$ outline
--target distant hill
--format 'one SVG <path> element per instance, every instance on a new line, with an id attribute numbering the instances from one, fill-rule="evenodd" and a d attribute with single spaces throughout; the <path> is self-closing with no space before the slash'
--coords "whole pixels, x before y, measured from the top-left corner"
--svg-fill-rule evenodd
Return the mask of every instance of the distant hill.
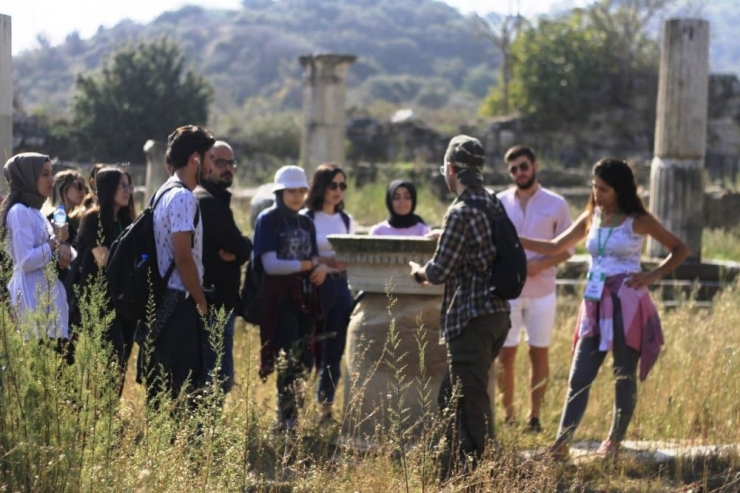
<path id="1" fill-rule="evenodd" d="M 276 111 L 300 107 L 301 93 L 299 55 L 322 51 L 357 54 L 359 58 L 349 71 L 350 98 L 359 105 L 382 97 L 394 103 L 421 101 L 430 106 L 442 106 L 456 93 L 474 100 L 480 99 L 495 80 L 496 51 L 490 43 L 471 34 L 467 19 L 456 10 L 438 0 L 244 0 L 242 9 L 235 11 L 215 10 L 192 6 L 164 13 L 146 26 L 126 20 L 111 28 L 102 28 L 88 41 L 73 33 L 59 46 L 43 46 L 14 58 L 16 91 L 25 110 L 40 105 L 64 111 L 68 107 L 77 72 L 96 70 L 119 48 L 130 43 L 166 36 L 180 44 L 190 65 L 205 75 L 215 87 L 216 108 L 227 108 L 254 99 Z"/>

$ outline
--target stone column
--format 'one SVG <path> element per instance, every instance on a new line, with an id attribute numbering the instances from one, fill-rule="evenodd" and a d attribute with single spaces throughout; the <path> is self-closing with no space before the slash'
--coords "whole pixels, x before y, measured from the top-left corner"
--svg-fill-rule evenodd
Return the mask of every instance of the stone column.
<path id="1" fill-rule="evenodd" d="M 13 87 L 11 37 L 11 17 L 9 16 L 0 14 L 0 165 L 4 165 L 5 161 L 13 155 L 12 141 Z M 0 175 L 0 194 L 5 195 L 7 191 L 7 184 L 5 178 Z"/>
<path id="2" fill-rule="evenodd" d="M 167 148 L 167 143 L 148 139 L 143 149 L 146 155 L 147 160 L 145 201 L 147 201 L 156 191 L 171 175 L 167 168 L 166 163 L 165 156 Z"/>
<path id="3" fill-rule="evenodd" d="M 665 22 L 662 44 L 657 105 L 654 157 L 651 166 L 650 211 L 671 231 L 684 241 L 690 249 L 690 261 L 701 261 L 704 190 L 704 163 L 706 147 L 708 96 L 709 22 L 698 19 L 672 19 Z M 648 255 L 655 257 L 664 256 L 667 252 L 659 243 L 651 239 L 648 244 Z"/>
<path id="4" fill-rule="evenodd" d="M 345 156 L 345 78 L 349 65 L 357 59 L 355 55 L 324 54 L 300 56 L 299 60 L 304 69 L 303 112 L 304 119 L 301 146 L 301 164 L 310 179 L 317 166 L 325 162 L 335 162 L 343 164 Z"/>

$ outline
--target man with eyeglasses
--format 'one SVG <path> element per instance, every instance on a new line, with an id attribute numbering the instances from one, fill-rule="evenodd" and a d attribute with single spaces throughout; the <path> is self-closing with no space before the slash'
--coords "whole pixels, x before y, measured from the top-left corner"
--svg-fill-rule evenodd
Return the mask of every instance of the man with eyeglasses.
<path id="1" fill-rule="evenodd" d="M 239 297 L 241 266 L 248 260 L 252 250 L 252 242 L 238 230 L 230 205 L 231 193 L 227 190 L 232 184 L 237 163 L 235 159 L 233 150 L 229 144 L 219 140 L 213 145 L 213 166 L 209 175 L 201 177 L 201 182 L 194 192 L 199 204 L 203 225 L 204 242 L 203 246 L 204 286 L 215 288 L 211 301 L 214 317 L 222 307 L 227 315 L 223 336 L 220 367 L 218 375 L 223 392 L 228 393 L 234 385 L 233 339 L 234 335 L 235 313 L 239 305 Z M 217 355 L 208 343 L 205 353 L 206 370 L 210 372 L 216 368 Z"/>
<path id="2" fill-rule="evenodd" d="M 526 283 L 520 297 L 510 301 L 512 326 L 499 356 L 498 384 L 501 391 L 505 413 L 505 423 L 513 425 L 517 422 L 513 403 L 515 359 L 521 333 L 526 329 L 531 367 L 530 378 L 530 411 L 524 432 L 538 433 L 542 430 L 539 415 L 549 377 L 548 348 L 551 342 L 555 320 L 556 306 L 555 266 L 569 258 L 574 251 L 568 251 L 549 257 L 526 251 L 528 261 Z M 569 228 L 572 222 L 567 203 L 563 197 L 541 186 L 537 178 L 538 164 L 533 150 L 524 146 L 514 146 L 506 152 L 504 159 L 514 185 L 497 195 L 520 236 L 553 239 Z"/>
<path id="3" fill-rule="evenodd" d="M 424 267 L 411 262 L 412 275 L 418 283 L 445 284 L 441 309 L 442 321 L 442 337 L 447 345 L 448 372 L 440 389 L 439 404 L 443 413 L 452 412 L 447 433 L 447 447 L 441 459 L 440 477 L 443 482 L 450 478 L 455 468 L 469 472 L 474 469 L 489 443 L 495 439 L 493 418 L 488 391 L 489 370 L 502 346 L 510 327 L 508 302 L 490 292 L 490 272 L 497 255 L 496 240 L 493 236 L 489 216 L 505 216 L 505 211 L 498 199 L 483 187 L 484 150 L 477 139 L 464 135 L 460 135 L 450 140 L 441 169 L 448 187 L 457 197 L 446 213 L 434 256 Z M 453 402 L 453 384 L 459 392 Z"/>

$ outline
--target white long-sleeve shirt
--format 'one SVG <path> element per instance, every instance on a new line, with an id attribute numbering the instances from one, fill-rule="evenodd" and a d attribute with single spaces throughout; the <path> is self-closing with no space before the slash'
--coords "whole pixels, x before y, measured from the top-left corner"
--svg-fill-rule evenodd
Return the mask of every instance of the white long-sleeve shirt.
<path id="1" fill-rule="evenodd" d="M 32 337 L 38 338 L 45 333 L 52 338 L 69 338 L 68 307 L 66 293 L 54 270 L 46 271 L 47 264 L 54 262 L 54 256 L 48 243 L 53 234 L 52 226 L 39 210 L 20 204 L 15 204 L 9 210 L 6 222 L 7 236 L 7 249 L 13 263 L 13 274 L 8 284 L 8 288 L 13 311 L 18 318 L 25 338 Z"/>

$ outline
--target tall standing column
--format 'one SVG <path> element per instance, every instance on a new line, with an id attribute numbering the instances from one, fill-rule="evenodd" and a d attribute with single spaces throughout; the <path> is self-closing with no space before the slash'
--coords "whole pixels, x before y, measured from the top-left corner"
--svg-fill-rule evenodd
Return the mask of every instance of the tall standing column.
<path id="1" fill-rule="evenodd" d="M 0 14 L 0 166 L 4 165 L 5 161 L 13 155 L 12 144 L 12 133 L 13 93 L 11 35 L 11 17 L 9 16 Z M 7 184 L 4 178 L 0 175 L 0 193 L 4 196 L 7 190 Z"/>
<path id="2" fill-rule="evenodd" d="M 698 19 L 672 19 L 665 22 L 662 44 L 657 105 L 654 157 L 651 166 L 650 205 L 651 212 L 671 231 L 684 241 L 690 249 L 690 261 L 701 261 L 704 190 L 704 163 L 706 147 L 708 94 L 709 22 Z M 667 252 L 659 243 L 651 239 L 648 244 L 649 255 L 655 257 L 664 256 Z"/>
<path id="3" fill-rule="evenodd" d="M 301 164 L 310 177 L 318 165 L 325 162 L 335 162 L 343 164 L 345 156 L 345 97 L 346 87 L 345 78 L 349 65 L 357 59 L 355 55 L 319 54 L 302 56 L 299 59 L 304 69 L 303 109 L 304 123 L 301 144 Z"/>
<path id="4" fill-rule="evenodd" d="M 146 190 L 145 201 L 147 201 L 166 180 L 170 178 L 170 173 L 166 165 L 166 158 L 167 144 L 164 142 L 148 140 L 145 144 L 143 149 L 145 153 L 147 161 L 146 180 Z"/>

